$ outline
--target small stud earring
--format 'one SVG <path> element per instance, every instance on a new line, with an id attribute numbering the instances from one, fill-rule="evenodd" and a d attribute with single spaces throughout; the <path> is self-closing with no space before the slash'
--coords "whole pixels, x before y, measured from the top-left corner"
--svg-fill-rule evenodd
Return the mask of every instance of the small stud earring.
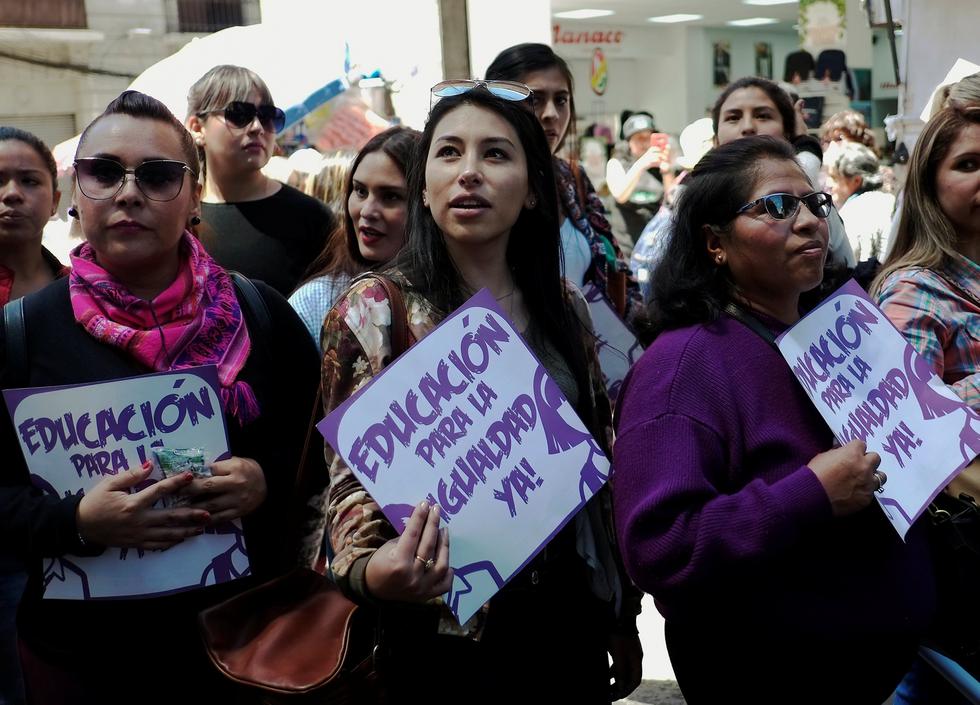
<path id="1" fill-rule="evenodd" d="M 723 263 L 723 258 L 720 254 L 716 257 L 716 261 L 719 265 Z"/>
<path id="2" fill-rule="evenodd" d="M 79 217 L 79 213 L 74 205 L 67 208 L 67 215 L 72 218 L 76 219 Z"/>
<path id="3" fill-rule="evenodd" d="M 537 204 L 536 199 L 532 198 L 529 201 L 528 207 L 529 209 L 533 209 L 537 206 L 535 205 Z"/>
<path id="4" fill-rule="evenodd" d="M 200 217 L 196 215 L 192 215 L 190 218 L 190 223 L 192 226 L 196 226 L 200 224 L 201 223 L 201 219 Z"/>

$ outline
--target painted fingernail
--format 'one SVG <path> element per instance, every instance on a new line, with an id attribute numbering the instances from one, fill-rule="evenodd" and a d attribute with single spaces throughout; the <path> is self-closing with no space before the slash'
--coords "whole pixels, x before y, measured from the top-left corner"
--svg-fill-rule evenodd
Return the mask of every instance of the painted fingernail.
<path id="1" fill-rule="evenodd" d="M 420 502 L 418 506 L 420 510 L 425 511 L 427 511 L 428 507 L 428 502 L 424 500 Z"/>
<path id="2" fill-rule="evenodd" d="M 191 482 L 194 478 L 192 472 L 188 471 L 182 475 L 182 481 L 185 482 Z"/>
<path id="3" fill-rule="evenodd" d="M 432 512 L 435 517 L 437 517 L 440 515 L 441 509 L 439 505 L 434 505 L 432 509 Z"/>

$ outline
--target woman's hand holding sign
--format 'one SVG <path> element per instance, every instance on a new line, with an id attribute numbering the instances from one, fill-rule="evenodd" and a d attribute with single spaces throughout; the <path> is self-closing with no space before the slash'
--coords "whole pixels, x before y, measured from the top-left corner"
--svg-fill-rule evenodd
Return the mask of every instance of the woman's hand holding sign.
<path id="1" fill-rule="evenodd" d="M 76 521 L 79 535 L 84 541 L 114 547 L 135 547 L 151 550 L 166 549 L 192 536 L 202 533 L 210 518 L 208 512 L 192 508 L 154 508 L 154 504 L 164 497 L 178 493 L 190 484 L 193 475 L 188 472 L 157 482 L 138 491 L 129 491 L 147 478 L 153 465 L 146 462 L 143 466 L 103 479 L 83 497 L 77 508 Z"/>
<path id="2" fill-rule="evenodd" d="M 837 516 L 843 516 L 857 512 L 871 503 L 874 492 L 881 489 L 887 479 L 884 472 L 877 470 L 882 458 L 876 453 L 868 453 L 865 442 L 856 439 L 839 448 L 835 448 L 815 456 L 808 464 L 823 486 L 832 505 L 833 513 Z"/>
<path id="3" fill-rule="evenodd" d="M 401 536 L 387 542 L 376 551 L 368 562 L 365 575 L 368 590 L 377 599 L 407 602 L 425 602 L 448 592 L 452 585 L 453 573 L 449 566 L 449 543 L 448 530 L 439 528 L 440 507 L 436 506 L 430 507 L 426 501 L 416 506 Z"/>
<path id="4" fill-rule="evenodd" d="M 212 477 L 196 479 L 183 490 L 182 494 L 192 498 L 191 507 L 206 510 L 210 515 L 212 524 L 230 521 L 247 515 L 260 506 L 267 494 L 267 487 L 264 474 L 261 467 L 256 461 L 249 458 L 232 457 L 209 465 Z"/>

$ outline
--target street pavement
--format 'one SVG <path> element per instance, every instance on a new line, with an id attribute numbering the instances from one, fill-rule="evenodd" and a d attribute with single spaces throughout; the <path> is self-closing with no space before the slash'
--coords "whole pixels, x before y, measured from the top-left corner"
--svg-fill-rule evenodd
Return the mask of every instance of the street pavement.
<path id="1" fill-rule="evenodd" d="M 666 649 L 664 639 L 664 621 L 654 605 L 652 598 L 647 594 L 643 600 L 641 614 L 638 619 L 638 627 L 644 652 L 643 663 L 643 681 L 636 691 L 626 699 L 617 701 L 617 705 L 684 705 L 684 700 L 677 686 Z"/>

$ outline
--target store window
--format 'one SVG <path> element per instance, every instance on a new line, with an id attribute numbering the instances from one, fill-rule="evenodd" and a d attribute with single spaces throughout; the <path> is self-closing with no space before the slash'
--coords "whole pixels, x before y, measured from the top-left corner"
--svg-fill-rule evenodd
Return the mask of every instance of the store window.
<path id="1" fill-rule="evenodd" d="M 248 14 L 243 6 L 248 3 L 241 0 L 177 0 L 177 15 L 178 27 L 176 31 L 194 33 L 208 33 L 234 26 L 250 24 Z"/>
<path id="2" fill-rule="evenodd" d="M 5 0 L 0 2 L 0 26 L 13 27 L 48 28 L 87 28 L 86 13 L 84 0 L 40 0 L 18 1 Z"/>

